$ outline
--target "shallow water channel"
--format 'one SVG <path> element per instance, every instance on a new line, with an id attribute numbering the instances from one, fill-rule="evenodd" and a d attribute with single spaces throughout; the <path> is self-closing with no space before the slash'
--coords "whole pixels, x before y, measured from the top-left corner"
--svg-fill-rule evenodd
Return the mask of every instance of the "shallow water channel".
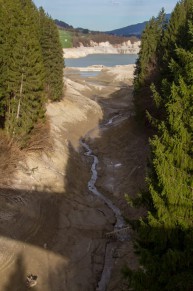
<path id="1" fill-rule="evenodd" d="M 118 234 L 116 238 L 120 241 L 124 241 L 129 239 L 128 234 L 123 231 L 127 229 L 126 224 L 123 217 L 122 217 L 120 209 L 114 205 L 112 201 L 108 198 L 104 196 L 101 192 L 99 192 L 95 185 L 96 182 L 98 177 L 97 168 L 98 163 L 99 161 L 97 157 L 93 153 L 88 144 L 82 140 L 81 139 L 80 143 L 85 150 L 85 155 L 91 158 L 92 158 L 93 162 L 91 168 L 91 172 L 92 174 L 90 179 L 88 183 L 88 188 L 92 193 L 100 198 L 113 212 L 116 218 L 116 222 L 114 226 L 114 231 Z M 105 291 L 107 288 L 109 281 L 110 281 L 111 271 L 114 263 L 113 254 L 115 250 L 115 243 L 110 241 L 106 244 L 106 248 L 103 271 L 100 280 L 98 283 L 97 291 Z M 106 126 L 113 123 L 113 120 L 118 116 L 115 116 L 109 120 L 105 125 Z"/>
<path id="2" fill-rule="evenodd" d="M 85 142 L 81 141 L 81 144 L 84 148 L 86 150 L 85 155 L 86 155 L 93 158 L 93 163 L 91 167 L 91 169 L 92 175 L 90 180 L 88 183 L 88 189 L 95 195 L 99 196 L 101 200 L 103 200 L 114 213 L 116 218 L 116 223 L 114 228 L 117 229 L 123 228 L 125 226 L 125 222 L 121 214 L 121 212 L 119 208 L 118 208 L 113 204 L 111 200 L 106 197 L 101 193 L 98 191 L 95 185 L 96 181 L 98 177 L 96 168 L 97 168 L 98 161 L 99 162 L 97 157 L 95 156 L 90 148 Z"/>

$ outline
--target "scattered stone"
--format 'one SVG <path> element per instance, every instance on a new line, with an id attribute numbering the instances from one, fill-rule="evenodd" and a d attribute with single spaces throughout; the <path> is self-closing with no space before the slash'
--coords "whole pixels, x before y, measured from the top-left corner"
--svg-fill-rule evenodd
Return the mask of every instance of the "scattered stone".
<path id="1" fill-rule="evenodd" d="M 26 281 L 26 285 L 28 288 L 32 288 L 37 285 L 37 280 L 38 276 L 36 275 L 31 274 L 27 276 Z"/>

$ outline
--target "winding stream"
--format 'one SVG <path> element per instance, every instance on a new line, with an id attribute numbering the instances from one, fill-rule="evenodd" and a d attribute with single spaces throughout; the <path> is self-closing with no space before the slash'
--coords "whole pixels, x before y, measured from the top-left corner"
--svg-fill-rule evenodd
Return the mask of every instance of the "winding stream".
<path id="1" fill-rule="evenodd" d="M 115 230 L 123 228 L 125 226 L 125 222 L 121 214 L 121 213 L 120 209 L 115 206 L 110 199 L 109 199 L 99 192 L 96 187 L 95 184 L 97 180 L 98 176 L 96 168 L 99 162 L 97 157 L 95 156 L 90 148 L 85 142 L 81 141 L 80 142 L 81 144 L 86 151 L 85 154 L 86 155 L 93 158 L 93 163 L 91 167 L 91 169 L 92 175 L 90 180 L 88 183 L 88 189 L 94 194 L 100 197 L 101 201 L 102 199 L 114 213 L 116 218 L 116 223 L 114 227 Z"/>
<path id="2" fill-rule="evenodd" d="M 112 210 L 116 218 L 116 223 L 114 227 L 114 231 L 117 231 L 125 228 L 126 224 L 123 217 L 122 217 L 120 209 L 114 205 L 112 201 L 106 197 L 100 192 L 96 188 L 95 184 L 98 178 L 97 167 L 99 161 L 97 157 L 93 153 L 93 152 L 88 145 L 82 140 L 81 139 L 80 143 L 85 150 L 85 155 L 92 158 L 93 162 L 91 167 L 91 171 L 92 175 L 91 178 L 88 183 L 88 188 L 93 194 L 97 196 L 102 200 L 103 200 L 106 205 Z M 100 281 L 98 283 L 97 291 L 104 291 L 108 288 L 107 287 L 110 280 L 111 272 L 113 266 L 113 262 L 114 260 L 113 255 L 115 248 L 115 243 L 111 242 L 107 242 L 106 248 L 104 264 L 103 270 Z M 118 117 L 117 115 L 113 117 L 103 126 L 107 126 L 112 124 L 114 119 Z M 118 239 L 122 241 L 129 238 L 124 236 L 120 235 Z"/>

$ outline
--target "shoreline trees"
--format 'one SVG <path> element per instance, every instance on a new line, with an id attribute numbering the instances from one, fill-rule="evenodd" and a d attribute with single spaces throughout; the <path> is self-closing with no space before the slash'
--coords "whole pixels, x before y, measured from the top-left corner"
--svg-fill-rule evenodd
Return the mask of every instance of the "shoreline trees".
<path id="1" fill-rule="evenodd" d="M 4 1 L 0 0 L 0 93 L 0 100 L 1 128 L 12 138 L 18 142 L 23 148 L 32 130 L 37 123 L 45 119 L 45 104 L 48 99 L 55 101 L 60 100 L 63 95 L 63 70 L 64 62 L 62 56 L 62 49 L 59 40 L 58 32 L 53 20 L 45 14 L 42 16 L 42 9 L 38 10 L 31 0 L 10 0 Z M 49 27 L 47 26 L 42 27 L 43 18 L 47 21 L 52 29 L 52 38 L 45 44 L 42 30 L 45 35 Z M 51 89 L 47 90 L 51 78 L 52 82 Z M 48 61 L 50 70 L 48 72 Z M 44 57 L 47 53 L 47 58 Z"/>

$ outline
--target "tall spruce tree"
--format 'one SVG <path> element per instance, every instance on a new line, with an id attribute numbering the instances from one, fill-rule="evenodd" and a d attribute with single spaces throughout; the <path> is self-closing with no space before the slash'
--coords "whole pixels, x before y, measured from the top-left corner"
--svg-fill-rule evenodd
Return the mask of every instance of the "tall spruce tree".
<path id="1" fill-rule="evenodd" d="M 173 57 L 174 59 L 175 57 L 175 51 L 176 47 L 185 45 L 184 41 L 185 39 L 184 38 L 186 33 L 185 28 L 186 30 L 185 25 L 187 17 L 187 15 L 191 9 L 192 1 L 190 0 L 183 0 L 178 2 L 171 16 L 169 24 L 167 28 L 164 32 L 164 34 L 161 42 L 159 48 L 159 52 L 160 68 L 162 71 L 165 77 L 170 78 L 170 72 L 168 69 L 168 65 Z M 172 76 L 171 79 L 172 81 Z"/>
<path id="2" fill-rule="evenodd" d="M 10 19 L 8 30 L 9 32 L 5 41 L 5 47 L 9 47 L 9 48 L 4 59 L 4 66 L 3 70 L 5 74 L 6 78 L 3 85 L 4 91 L 3 95 L 6 102 L 5 108 L 6 112 L 5 117 L 5 129 L 11 136 L 23 143 L 37 121 L 43 118 L 45 110 L 44 107 L 45 99 L 43 94 L 44 74 L 44 69 L 41 48 L 38 35 L 37 18 L 38 15 L 37 10 L 33 3 L 29 0 L 8 0 L 3 5 L 10 16 L 8 19 Z"/>
<path id="3" fill-rule="evenodd" d="M 64 62 L 62 48 L 59 38 L 59 33 L 57 28 L 53 20 L 44 12 L 43 8 L 40 8 L 39 12 L 40 24 L 40 39 L 42 50 L 43 59 L 45 70 L 45 83 L 46 81 L 45 87 L 46 93 L 48 98 L 53 101 L 59 101 L 63 96 L 63 86 L 64 88 L 63 80 L 63 76 Z"/>
<path id="4" fill-rule="evenodd" d="M 1 127 L 4 127 L 6 111 L 6 105 L 7 101 L 6 98 L 9 95 L 8 90 L 6 83 L 8 75 L 8 67 L 11 61 L 11 55 L 14 48 L 15 36 L 14 29 L 17 24 L 16 18 L 12 17 L 12 13 L 11 10 L 13 9 L 17 9 L 17 5 L 12 1 L 8 0 L 5 4 L 2 0 L 0 2 L 0 107 Z"/>
<path id="5" fill-rule="evenodd" d="M 154 104 L 152 98 L 152 93 L 150 87 L 151 83 L 157 83 L 159 79 L 159 71 L 157 53 L 159 48 L 163 33 L 163 29 L 166 23 L 165 14 L 163 8 L 157 18 L 153 18 L 148 22 L 144 31 L 142 35 L 141 43 L 141 47 L 136 65 L 135 75 L 134 82 L 134 101 L 137 113 L 140 118 L 144 120 L 146 115 L 146 111 L 152 112 L 154 108 Z"/>
<path id="6" fill-rule="evenodd" d="M 146 201 L 146 205 L 149 211 L 147 217 L 142 220 L 138 228 L 139 238 L 137 242 L 137 248 L 139 252 L 142 269 L 131 274 L 131 284 L 135 290 L 146 290 L 150 291 L 167 290 L 187 291 L 193 289 L 193 177 L 193 146 L 193 98 L 193 26 L 193 1 L 180 1 L 174 11 L 171 21 L 179 15 L 179 9 L 185 9 L 186 18 L 182 17 L 179 25 L 180 29 L 180 33 L 176 33 L 176 42 L 175 49 L 163 54 L 163 59 L 167 55 L 169 60 L 168 69 L 163 71 L 163 80 L 167 75 L 171 76 L 168 82 L 169 86 L 165 86 L 164 80 L 160 97 L 164 100 L 165 117 L 158 128 L 158 134 L 151 140 L 152 156 L 152 165 L 148 180 L 149 191 L 142 195 L 141 201 Z M 170 43 L 169 33 L 172 35 L 171 23 L 168 29 L 165 33 L 168 37 Z M 181 29 L 186 40 L 183 44 L 181 40 Z"/>
<path id="7" fill-rule="evenodd" d="M 52 19 L 46 15 L 42 8 L 39 12 L 31 0 L 8 0 L 6 1 L 0 0 L 0 125 L 10 136 L 19 141 L 23 147 L 30 133 L 37 122 L 44 120 L 46 96 L 53 100 L 60 100 L 63 94 L 63 72 L 64 62 L 62 54 L 62 49 L 59 40 L 58 31 Z"/>

